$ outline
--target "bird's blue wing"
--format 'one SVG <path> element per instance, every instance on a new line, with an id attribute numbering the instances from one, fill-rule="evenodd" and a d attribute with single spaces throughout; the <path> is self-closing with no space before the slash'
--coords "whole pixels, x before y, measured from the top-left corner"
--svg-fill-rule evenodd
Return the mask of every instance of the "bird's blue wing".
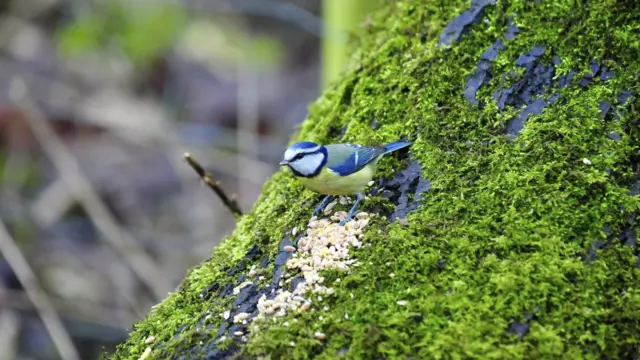
<path id="1" fill-rule="evenodd" d="M 353 144 L 337 144 L 333 145 L 327 145 L 328 159 L 326 166 L 333 171 L 342 176 L 346 176 L 358 171 L 381 155 L 385 154 L 386 148 L 382 146 L 364 146 Z"/>

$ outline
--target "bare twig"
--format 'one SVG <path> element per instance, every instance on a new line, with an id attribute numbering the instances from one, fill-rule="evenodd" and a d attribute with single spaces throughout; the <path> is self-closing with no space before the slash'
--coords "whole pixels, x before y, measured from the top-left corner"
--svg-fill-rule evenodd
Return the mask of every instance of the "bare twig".
<path id="1" fill-rule="evenodd" d="M 144 251 L 130 234 L 120 227 L 115 219 L 82 172 L 77 160 L 70 152 L 51 127 L 40 110 L 30 99 L 27 87 L 21 78 L 16 78 L 11 85 L 12 100 L 23 109 L 35 137 L 46 151 L 58 171 L 60 176 L 79 203 L 85 208 L 89 216 L 103 235 L 105 240 L 123 256 L 137 275 L 151 290 L 154 294 L 156 301 L 163 299 L 171 288 L 162 276 L 156 264 Z"/>
<path id="2" fill-rule="evenodd" d="M 124 314 L 115 314 L 119 310 L 88 300 L 81 299 L 67 300 L 52 295 L 47 298 L 60 316 L 68 316 L 81 319 L 86 321 L 99 322 L 100 324 L 116 328 L 123 328 L 130 325 L 126 322 L 139 316 L 128 311 Z M 28 311 L 37 310 L 27 294 L 23 291 L 19 290 L 14 290 L 0 287 L 0 300 L 1 308 Z"/>
<path id="3" fill-rule="evenodd" d="M 68 333 L 64 327 L 59 317 L 45 292 L 40 287 L 36 277 L 21 251 L 9 233 L 2 221 L 0 221 L 0 251 L 24 288 L 27 295 L 36 308 L 60 356 L 64 360 L 81 360 Z"/>
<path id="4" fill-rule="evenodd" d="M 20 331 L 20 318 L 16 311 L 12 309 L 0 308 L 0 353 L 6 358 L 11 359 L 15 358 L 15 352 L 16 354 L 18 336 Z"/>
<path id="5" fill-rule="evenodd" d="M 237 114 L 238 127 L 241 131 L 237 132 L 237 141 L 240 153 L 249 158 L 258 158 L 260 150 L 259 143 L 260 137 L 258 133 L 259 123 L 259 94 L 257 90 L 259 87 L 257 76 L 252 72 L 248 59 L 243 59 L 242 66 L 238 66 L 238 91 Z M 238 190 L 240 197 L 240 203 L 247 204 L 254 200 L 250 191 L 252 187 L 249 179 L 262 178 L 257 169 L 246 163 L 240 156 L 238 159 L 238 173 L 239 185 Z"/>
<path id="6" fill-rule="evenodd" d="M 234 196 L 228 197 L 220 185 L 220 182 L 214 179 L 211 174 L 204 170 L 200 164 L 188 153 L 184 153 L 184 158 L 187 162 L 196 172 L 201 178 L 220 198 L 224 204 L 234 215 L 238 216 L 242 216 L 243 214 Z"/>

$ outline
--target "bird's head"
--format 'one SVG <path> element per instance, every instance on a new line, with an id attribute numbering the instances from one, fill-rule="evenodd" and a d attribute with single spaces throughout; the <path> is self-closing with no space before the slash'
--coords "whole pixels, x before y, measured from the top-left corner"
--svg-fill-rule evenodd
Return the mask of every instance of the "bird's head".
<path id="1" fill-rule="evenodd" d="M 283 159 L 279 164 L 288 166 L 296 176 L 303 177 L 314 177 L 318 175 L 327 161 L 327 150 L 324 146 L 311 142 L 299 142 L 292 145 L 285 151 Z"/>

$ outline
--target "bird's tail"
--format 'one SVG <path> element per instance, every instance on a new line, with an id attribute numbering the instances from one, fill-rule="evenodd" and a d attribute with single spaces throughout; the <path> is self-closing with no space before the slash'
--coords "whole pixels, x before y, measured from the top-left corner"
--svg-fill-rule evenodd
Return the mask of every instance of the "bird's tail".
<path id="1" fill-rule="evenodd" d="M 384 154 L 385 154 L 404 148 L 412 144 L 411 142 L 395 142 L 387 144 L 384 145 L 385 149 L 386 149 Z"/>

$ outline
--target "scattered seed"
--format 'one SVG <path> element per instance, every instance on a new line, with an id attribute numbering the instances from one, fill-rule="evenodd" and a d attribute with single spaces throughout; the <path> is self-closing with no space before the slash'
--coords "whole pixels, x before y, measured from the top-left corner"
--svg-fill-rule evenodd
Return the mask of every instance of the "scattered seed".
<path id="1" fill-rule="evenodd" d="M 145 340 L 145 344 L 153 344 L 151 343 L 155 342 L 156 338 L 154 336 L 150 336 Z"/>
<path id="2" fill-rule="evenodd" d="M 323 211 L 324 214 L 327 215 L 329 214 L 336 205 L 337 203 L 338 202 L 334 201 L 327 205 Z"/>
<path id="3" fill-rule="evenodd" d="M 591 165 L 591 161 L 589 159 L 585 158 L 584 159 L 583 157 L 582 162 L 587 165 Z"/>
<path id="4" fill-rule="evenodd" d="M 284 245 L 284 251 L 290 253 L 294 252 L 296 249 L 295 247 L 290 245 L 286 245 L 285 247 Z"/>
<path id="5" fill-rule="evenodd" d="M 328 306 L 324 306 L 323 309 L 325 312 L 329 311 L 329 307 Z"/>
<path id="6" fill-rule="evenodd" d="M 295 236 L 296 236 L 296 235 L 298 231 L 298 229 L 299 228 L 295 227 L 291 230 L 292 235 Z"/>
<path id="7" fill-rule="evenodd" d="M 241 331 L 237 331 L 235 332 L 234 333 L 235 336 L 241 336 L 245 334 Z"/>
<path id="8" fill-rule="evenodd" d="M 375 183 L 373 180 L 371 181 L 369 181 L 367 185 L 369 186 L 373 186 Z"/>
<path id="9" fill-rule="evenodd" d="M 348 313 L 345 313 L 345 319 L 348 320 L 349 320 L 349 316 Z"/>
<path id="10" fill-rule="evenodd" d="M 405 300 L 401 300 L 396 302 L 398 304 L 396 305 L 402 306 L 406 306 L 408 302 Z"/>
<path id="11" fill-rule="evenodd" d="M 398 222 L 401 226 L 408 226 L 409 224 L 408 220 L 405 218 L 401 218 L 403 219 L 399 219 Z"/>
<path id="12" fill-rule="evenodd" d="M 143 353 L 139 358 L 138 360 L 144 360 L 148 358 L 151 354 L 152 352 L 152 348 L 150 347 L 146 347 L 145 351 Z"/>
<path id="13" fill-rule="evenodd" d="M 241 312 L 234 316 L 233 322 L 236 323 L 238 323 L 246 321 L 250 316 L 250 314 L 245 312 Z"/>
<path id="14" fill-rule="evenodd" d="M 315 332 L 314 337 L 319 340 L 323 340 L 327 337 L 326 336 L 324 333 L 320 332 Z"/>
<path id="15" fill-rule="evenodd" d="M 289 345 L 292 347 L 296 346 L 295 345 L 295 342 L 294 341 L 290 341 Z"/>
<path id="16" fill-rule="evenodd" d="M 225 312 L 224 310 L 223 317 L 226 320 L 228 320 L 230 316 L 230 310 L 226 310 Z"/>

